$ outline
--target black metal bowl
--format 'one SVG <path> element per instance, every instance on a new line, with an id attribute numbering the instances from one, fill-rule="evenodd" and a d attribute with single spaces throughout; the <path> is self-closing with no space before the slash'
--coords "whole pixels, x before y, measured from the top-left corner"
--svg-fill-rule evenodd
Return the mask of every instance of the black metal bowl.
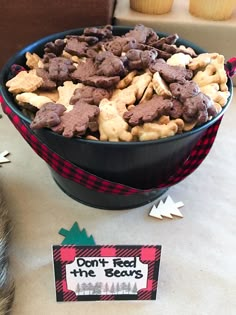
<path id="1" fill-rule="evenodd" d="M 184 163 L 191 151 L 198 141 L 209 127 L 222 117 L 231 101 L 233 88 L 231 79 L 229 78 L 227 83 L 231 95 L 223 109 L 217 116 L 203 125 L 188 132 L 159 140 L 125 143 L 127 142 L 109 142 L 88 140 L 77 138 L 68 139 L 47 129 L 38 130 L 34 132 L 37 137 L 52 150 L 65 159 L 73 163 L 86 171 L 110 181 L 119 183 L 139 189 L 149 189 L 149 191 L 127 196 L 97 192 L 65 178 L 51 168 L 52 175 L 58 185 L 66 194 L 79 201 L 93 207 L 115 210 L 133 208 L 147 203 L 159 197 L 168 188 L 157 189 L 158 185 L 170 177 L 178 166 Z M 29 118 L 23 114 L 6 87 L 6 83 L 12 64 L 26 65 L 25 53 L 28 51 L 39 55 L 43 55 L 43 48 L 46 43 L 70 34 L 82 35 L 83 29 L 81 28 L 54 34 L 41 39 L 29 45 L 11 57 L 2 69 L 0 77 L 1 93 L 5 102 L 19 118 L 27 124 L 31 122 Z M 192 43 L 181 38 L 177 40 L 177 45 L 184 45 L 188 47 L 192 47 L 198 54 L 206 51 Z M 115 26 L 113 32 L 116 35 L 123 35 L 132 28 Z M 164 33 L 158 33 L 160 37 L 168 35 Z"/>

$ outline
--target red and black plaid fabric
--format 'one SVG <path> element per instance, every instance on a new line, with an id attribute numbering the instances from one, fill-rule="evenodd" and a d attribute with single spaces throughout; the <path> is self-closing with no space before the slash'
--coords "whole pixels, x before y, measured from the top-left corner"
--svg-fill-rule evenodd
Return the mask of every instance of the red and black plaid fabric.
<path id="1" fill-rule="evenodd" d="M 56 153 L 51 150 L 48 146 L 41 142 L 33 132 L 27 123 L 20 119 L 18 115 L 14 113 L 10 107 L 6 104 L 2 98 L 0 98 L 0 102 L 2 103 L 2 107 L 5 113 L 23 137 L 38 155 L 56 172 L 63 177 L 73 181 L 82 185 L 89 189 L 104 193 L 109 193 L 121 195 L 129 195 L 146 192 L 155 189 L 169 187 L 181 181 L 193 172 L 202 162 L 208 154 L 214 142 L 221 120 L 220 119 L 206 130 L 204 134 L 195 146 L 186 160 L 175 172 L 171 177 L 157 187 L 145 190 L 133 188 L 122 184 L 103 179 L 80 168 L 69 161 L 64 159 Z"/>
<path id="2" fill-rule="evenodd" d="M 55 277 L 56 295 L 57 301 L 71 301 L 108 300 L 152 300 L 156 299 L 161 252 L 161 245 L 139 245 L 135 246 L 129 245 L 103 245 L 91 246 L 87 247 L 70 245 L 66 246 L 54 245 L 53 248 L 54 270 Z M 80 257 L 91 257 L 96 258 L 105 257 L 105 259 L 119 257 L 136 257 L 144 264 L 148 265 L 147 279 L 146 283 L 147 287 L 139 290 L 133 294 L 126 294 L 121 290 L 115 294 L 100 294 L 99 292 L 95 295 L 85 295 L 87 294 L 76 295 L 74 291 L 68 290 L 66 279 L 66 265 L 74 262 L 75 259 Z M 79 284 L 79 278 L 77 280 Z"/>
<path id="3" fill-rule="evenodd" d="M 229 77 L 233 77 L 236 73 L 236 57 L 233 57 L 227 61 L 225 65 L 225 70 L 227 74 Z"/>

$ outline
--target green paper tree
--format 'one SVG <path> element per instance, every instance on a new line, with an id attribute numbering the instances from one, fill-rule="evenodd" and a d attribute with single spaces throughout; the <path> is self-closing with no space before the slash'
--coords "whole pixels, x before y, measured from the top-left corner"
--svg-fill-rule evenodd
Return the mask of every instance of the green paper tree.
<path id="1" fill-rule="evenodd" d="M 69 231 L 63 228 L 60 229 L 59 234 L 65 237 L 61 244 L 64 245 L 96 245 L 94 239 L 92 235 L 88 236 L 86 230 L 83 228 L 81 231 L 77 222 L 75 222 Z"/>

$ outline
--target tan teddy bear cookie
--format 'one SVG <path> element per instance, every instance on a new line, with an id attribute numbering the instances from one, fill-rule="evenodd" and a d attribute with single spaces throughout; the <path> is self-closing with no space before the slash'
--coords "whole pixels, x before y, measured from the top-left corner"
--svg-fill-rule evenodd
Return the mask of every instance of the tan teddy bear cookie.
<path id="1" fill-rule="evenodd" d="M 119 114 L 119 113 L 116 107 L 115 102 L 110 101 L 106 99 L 104 99 L 100 102 L 99 106 L 100 112 L 98 118 L 100 136 L 100 140 L 103 141 L 130 141 L 132 140 L 132 136 L 130 132 L 128 131 L 129 127 L 129 126 Z"/>
<path id="2" fill-rule="evenodd" d="M 208 96 L 213 100 L 214 104 L 215 107 L 218 113 L 222 110 L 222 107 L 226 104 L 227 100 L 230 95 L 230 92 L 228 91 L 220 91 L 220 89 L 219 84 L 215 83 L 213 83 L 208 85 L 200 87 L 202 93 L 206 94 Z"/>
<path id="3" fill-rule="evenodd" d="M 34 106 L 35 107 L 39 109 L 46 103 L 52 102 L 51 101 L 51 99 L 45 96 L 41 96 L 31 92 L 27 92 L 23 93 L 16 95 L 16 100 L 18 103 L 20 105 L 24 107 L 28 105 Z"/>
<path id="4" fill-rule="evenodd" d="M 75 84 L 71 81 L 65 81 L 61 87 L 60 85 L 57 89 L 58 91 L 59 97 L 57 101 L 58 103 L 63 104 L 67 109 L 71 103 L 70 102 L 71 97 L 72 97 L 75 90 L 83 87 L 83 84 L 79 83 Z"/>
<path id="5" fill-rule="evenodd" d="M 41 67 L 43 67 L 42 60 L 39 56 L 35 53 L 26 52 L 25 56 L 26 58 L 26 65 L 31 69 L 35 69 Z"/>
<path id="6" fill-rule="evenodd" d="M 192 79 L 201 87 L 213 84 L 215 83 L 219 85 L 219 91 L 228 92 L 227 81 L 228 80 L 226 72 L 224 68 L 225 59 L 224 56 L 217 53 L 204 53 L 192 59 L 192 61 L 188 64 L 188 68 L 197 71 Z"/>
<path id="7" fill-rule="evenodd" d="M 171 97 L 172 94 L 171 93 L 168 86 L 162 78 L 159 73 L 160 72 L 155 72 L 153 76 L 152 82 L 153 86 L 153 88 L 155 91 L 157 95 L 167 96 Z"/>
<path id="8" fill-rule="evenodd" d="M 178 133 L 182 133 L 184 126 L 184 121 L 179 118 L 174 120 L 169 120 L 168 122 L 161 124 L 157 121 L 150 123 L 145 123 L 142 125 L 133 127 L 131 131 L 131 134 L 140 141 L 155 140 L 162 138 L 167 138 L 165 137 L 173 136 Z"/>
<path id="9" fill-rule="evenodd" d="M 147 72 L 144 73 L 133 77 L 133 78 L 130 85 L 125 88 L 121 89 L 115 89 L 111 97 L 111 100 L 114 100 L 121 101 L 127 105 L 131 105 L 136 103 L 136 102 L 140 101 L 144 94 L 146 89 L 151 81 L 152 79 L 152 74 Z"/>
<path id="10" fill-rule="evenodd" d="M 179 66 L 186 67 L 186 65 L 188 65 L 192 59 L 192 57 L 190 55 L 186 54 L 179 52 L 181 53 L 177 53 L 173 55 L 167 60 L 167 64 L 174 66 Z"/>
<path id="11" fill-rule="evenodd" d="M 8 81 L 7 81 L 6 85 L 8 88 L 9 92 L 16 94 L 23 92 L 32 92 L 36 90 L 42 85 L 43 81 L 43 79 L 37 76 L 34 69 L 29 71 L 21 71 L 14 77 Z"/>

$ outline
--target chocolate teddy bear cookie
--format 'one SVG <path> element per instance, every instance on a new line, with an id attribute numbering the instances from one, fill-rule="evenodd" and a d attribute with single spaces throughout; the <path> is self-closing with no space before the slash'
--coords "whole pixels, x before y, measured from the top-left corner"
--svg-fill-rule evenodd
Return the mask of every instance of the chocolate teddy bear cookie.
<path id="1" fill-rule="evenodd" d="M 126 56 L 127 60 L 127 66 L 131 71 L 134 70 L 142 70 L 146 69 L 154 62 L 157 57 L 158 54 L 157 54 L 156 50 L 144 50 L 144 51 L 136 49 L 131 49 L 127 52 Z"/>
<path id="2" fill-rule="evenodd" d="M 157 59 L 156 62 L 150 65 L 149 69 L 152 73 L 159 72 L 161 76 L 167 83 L 180 82 L 185 82 L 185 80 L 191 80 L 193 76 L 193 71 L 189 69 L 183 68 L 185 67 L 176 66 L 172 66 L 168 64 L 162 59 Z"/>
<path id="3" fill-rule="evenodd" d="M 36 113 L 35 117 L 29 126 L 33 129 L 40 129 L 45 127 L 50 128 L 54 127 L 60 123 L 60 118 L 66 110 L 66 107 L 60 104 L 56 104 L 52 102 L 48 102 L 43 105 Z"/>
<path id="4" fill-rule="evenodd" d="M 213 102 L 209 97 L 201 92 L 199 86 L 195 82 L 191 81 L 186 81 L 179 83 L 173 83 L 169 85 L 170 90 L 173 96 L 177 98 L 183 105 L 182 110 L 182 116 L 184 120 L 188 123 L 196 122 L 196 125 L 201 125 L 209 120 L 210 117 L 215 117 L 217 114 L 217 112 Z"/>
<path id="5" fill-rule="evenodd" d="M 120 77 L 125 71 L 122 63 L 118 57 L 112 55 L 112 58 L 109 58 L 109 51 L 100 57 L 94 60 L 91 58 L 89 58 L 84 62 L 79 63 L 75 71 L 71 75 L 72 80 L 76 82 L 80 82 L 90 86 L 94 86 L 100 88 L 114 88 L 116 84 L 120 81 Z"/>
<path id="6" fill-rule="evenodd" d="M 193 81 L 187 81 L 187 80 L 181 83 L 171 83 L 169 86 L 171 92 L 174 97 L 178 99 L 182 102 L 184 102 L 187 98 L 195 96 L 200 93 L 200 89 L 198 85 Z"/>
<path id="7" fill-rule="evenodd" d="M 163 115 L 168 115 L 171 110 L 173 106 L 171 99 L 166 99 L 162 96 L 154 95 L 151 99 L 147 101 L 137 105 L 129 111 L 125 112 L 123 116 L 123 117 L 131 126 L 135 126 L 146 122 L 151 122 L 155 119 L 158 118 Z"/>
<path id="8" fill-rule="evenodd" d="M 70 100 L 70 104 L 74 105 L 74 104 L 80 100 L 83 100 L 89 104 L 97 105 L 98 106 L 101 100 L 107 98 L 105 99 L 109 99 L 111 95 L 111 92 L 108 90 L 100 88 L 98 88 L 90 86 L 84 86 L 81 88 L 79 88 L 75 90 L 73 95 Z"/>
<path id="9" fill-rule="evenodd" d="M 94 132 L 97 131 L 98 127 L 97 122 L 97 118 L 99 114 L 99 108 L 95 105 L 91 105 L 81 100 L 74 105 L 72 110 L 64 113 L 61 117 L 59 124 L 52 128 L 52 130 L 66 137 L 70 138 L 74 136 L 80 136 L 85 134 L 88 128 L 89 129 Z"/>
<path id="10" fill-rule="evenodd" d="M 183 119 L 187 122 L 191 122 L 196 121 L 196 125 L 201 125 L 206 122 L 211 118 L 209 117 L 214 117 L 218 114 L 215 108 L 212 100 L 206 95 L 200 92 L 200 93 L 192 97 L 187 98 L 184 102 L 183 105 Z"/>

